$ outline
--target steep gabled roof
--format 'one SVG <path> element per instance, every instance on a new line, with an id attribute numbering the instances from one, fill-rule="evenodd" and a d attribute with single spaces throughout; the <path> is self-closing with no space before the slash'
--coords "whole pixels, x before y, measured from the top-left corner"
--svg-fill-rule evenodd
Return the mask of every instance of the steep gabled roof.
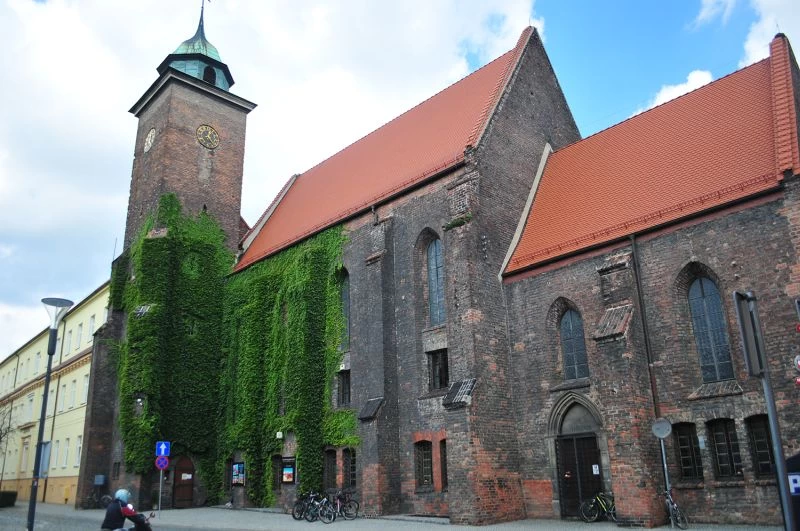
<path id="1" fill-rule="evenodd" d="M 253 231 L 245 240 L 246 248 L 235 270 L 240 270 L 293 244 L 418 184 L 431 177 L 463 162 L 465 149 L 478 143 L 499 99 L 519 61 L 532 33 L 532 28 L 527 28 L 522 34 L 515 48 L 376 130 L 299 176 L 294 177 L 254 226 Z"/>
<path id="2" fill-rule="evenodd" d="M 525 220 L 525 225 L 503 274 L 519 272 L 573 253 L 600 245 L 777 187 L 785 171 L 800 172 L 797 133 L 797 118 L 791 74 L 792 57 L 788 42 L 782 34 L 772 41 L 770 57 L 553 153 L 548 159 Z"/>

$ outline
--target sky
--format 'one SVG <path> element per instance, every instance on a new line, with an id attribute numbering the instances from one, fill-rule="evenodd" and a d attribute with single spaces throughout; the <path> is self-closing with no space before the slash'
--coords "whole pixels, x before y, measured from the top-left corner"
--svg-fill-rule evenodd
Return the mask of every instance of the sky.
<path id="1" fill-rule="evenodd" d="M 666 1 L 614 0 L 405 0 L 399 3 L 364 0 L 215 0 L 205 4 L 205 33 L 235 77 L 232 92 L 259 105 L 248 117 L 243 183 L 242 215 L 250 225 L 255 222 L 290 176 L 306 170 L 512 48 L 527 25 L 538 29 L 568 103 L 584 137 L 768 56 L 768 42 L 780 31 L 800 50 L 800 9 L 792 9 L 795 0 L 694 0 Z M 8 356 L 49 324 L 42 297 L 65 297 L 78 303 L 109 278 L 111 260 L 121 252 L 137 122 L 128 110 L 157 78 L 156 67 L 197 29 L 201 0 L 0 0 L 0 31 L 4 45 L 0 63 L 0 360 Z"/>

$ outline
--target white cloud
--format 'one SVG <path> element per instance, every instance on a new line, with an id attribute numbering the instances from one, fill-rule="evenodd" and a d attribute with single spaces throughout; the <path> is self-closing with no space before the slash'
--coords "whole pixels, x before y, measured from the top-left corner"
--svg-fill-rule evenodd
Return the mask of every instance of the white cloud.
<path id="1" fill-rule="evenodd" d="M 751 5 L 757 14 L 758 18 L 750 27 L 747 38 L 744 44 L 744 54 L 739 63 L 740 67 L 746 66 L 766 57 L 769 55 L 769 43 L 779 31 L 786 34 L 796 49 L 800 44 L 800 12 L 796 0 L 751 0 Z"/>
<path id="2" fill-rule="evenodd" d="M 736 0 L 701 0 L 701 8 L 694 22 L 694 26 L 699 26 L 710 22 L 720 16 L 723 24 L 727 23 L 736 4 Z"/>
<path id="3" fill-rule="evenodd" d="M 48 327 L 48 316 L 42 304 L 34 306 L 10 305 L 0 302 L 0 328 L 3 332 L 0 336 L 0 362 L 36 335 Z"/>
<path id="4" fill-rule="evenodd" d="M 0 108 L 0 261 L 0 358 L 18 346 L 43 327 L 42 308 L 25 306 L 31 301 L 58 293 L 79 301 L 108 277 L 112 255 L 121 249 L 137 120 L 126 112 L 157 77 L 156 66 L 184 40 L 195 34 L 200 2 L 76 0 L 7 0 L 0 3 L 0 33 L 5 44 L 0 75 L 4 103 Z M 205 31 L 236 79 L 233 92 L 259 105 L 248 117 L 242 211 L 246 220 L 254 223 L 290 175 L 305 170 L 467 74 L 471 65 L 481 65 L 511 48 L 529 22 L 543 29 L 543 20 L 533 18 L 533 0 L 410 0 L 390 3 L 361 0 L 322 3 L 310 0 L 268 2 L 228 0 L 205 5 Z"/>
<path id="5" fill-rule="evenodd" d="M 647 106 L 636 111 L 634 115 L 667 102 L 689 92 L 709 83 L 713 80 L 713 76 L 709 71 L 701 70 L 694 70 L 689 73 L 685 82 L 673 85 L 663 85 Z"/>

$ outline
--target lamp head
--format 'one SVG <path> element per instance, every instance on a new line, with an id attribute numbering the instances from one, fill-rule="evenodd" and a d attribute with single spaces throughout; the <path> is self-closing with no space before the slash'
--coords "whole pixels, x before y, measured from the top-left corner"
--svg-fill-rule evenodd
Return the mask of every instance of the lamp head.
<path id="1" fill-rule="evenodd" d="M 59 298 L 43 298 L 42 301 L 51 319 L 50 329 L 56 329 L 67 312 L 74 303 L 70 300 Z"/>

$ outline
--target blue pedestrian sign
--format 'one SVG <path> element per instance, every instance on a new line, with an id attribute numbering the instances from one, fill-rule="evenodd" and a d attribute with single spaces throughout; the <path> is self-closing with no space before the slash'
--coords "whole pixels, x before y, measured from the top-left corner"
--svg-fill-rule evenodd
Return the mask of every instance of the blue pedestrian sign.
<path id="1" fill-rule="evenodd" d="M 155 454 L 157 457 L 162 456 L 170 457 L 170 442 L 166 441 L 158 441 L 156 444 L 156 449 Z"/>

